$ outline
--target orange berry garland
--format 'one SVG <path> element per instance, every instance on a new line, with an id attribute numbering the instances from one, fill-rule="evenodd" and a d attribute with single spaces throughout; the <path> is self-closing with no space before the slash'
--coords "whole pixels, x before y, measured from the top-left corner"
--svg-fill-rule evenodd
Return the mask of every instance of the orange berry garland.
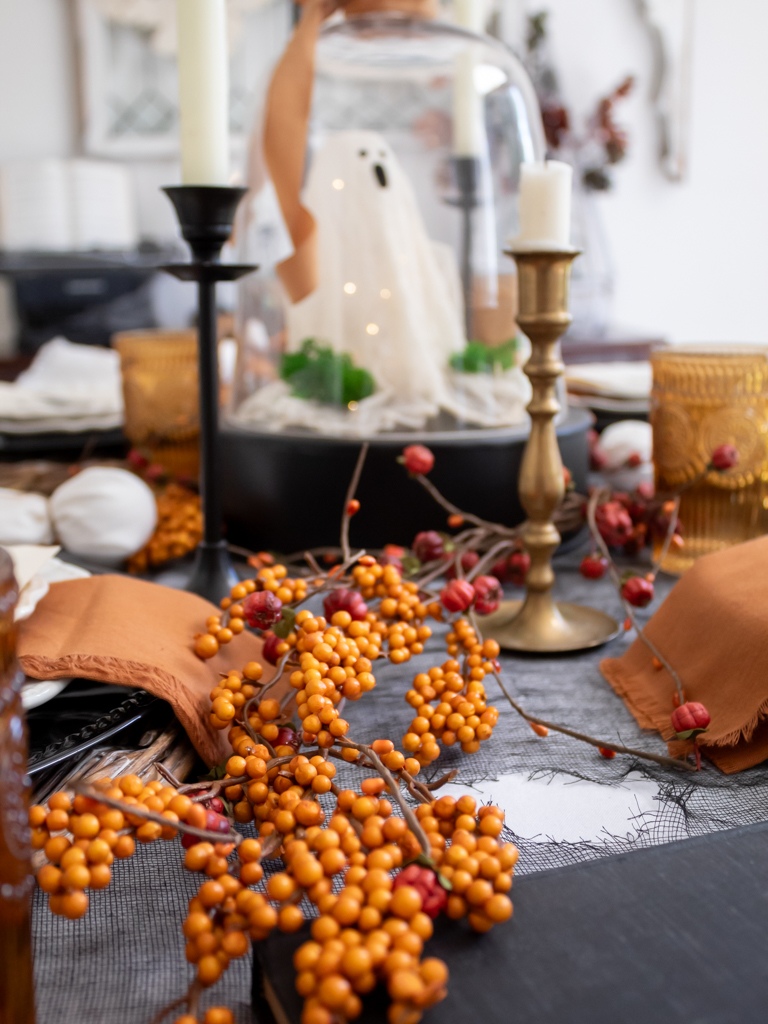
<path id="1" fill-rule="evenodd" d="M 364 555 L 350 572 L 358 594 L 347 612 L 344 592 L 327 605 L 329 618 L 291 609 L 289 625 L 273 649 L 280 672 L 287 667 L 301 730 L 294 730 L 283 703 L 271 697 L 262 665 L 253 661 L 223 676 L 210 693 L 212 727 L 227 731 L 233 751 L 220 781 L 179 788 L 133 775 L 95 782 L 87 795 L 53 794 L 46 806 L 31 807 L 32 845 L 43 860 L 36 875 L 53 912 L 75 919 L 87 913 L 90 891 L 108 887 L 115 862 L 133 855 L 139 844 L 175 839 L 181 830 L 185 869 L 203 876 L 183 924 L 186 958 L 196 971 L 191 993 L 215 984 L 233 961 L 276 930 L 293 934 L 304 925 L 306 903 L 314 905 L 310 939 L 295 950 L 296 989 L 305 1000 L 301 1024 L 344 1024 L 362 1013 L 361 997 L 383 982 L 391 999 L 389 1022 L 416 1024 L 424 1010 L 445 998 L 449 971 L 442 961 L 422 955 L 437 915 L 466 919 L 481 933 L 512 916 L 509 896 L 517 849 L 499 841 L 504 816 L 497 807 L 477 807 L 472 796 L 433 798 L 414 777 L 440 754 L 440 742 L 474 752 L 491 734 L 498 712 L 486 705 L 483 680 L 499 650 L 494 641 L 480 642 L 467 620 L 455 621 L 447 637 L 449 660 L 418 676 L 406 698 L 417 713 L 400 751 L 386 738 L 362 748 L 348 740 L 349 723 L 338 712 L 342 700 L 355 701 L 377 685 L 372 666 L 384 653 L 397 665 L 422 652 L 431 632 L 424 618 L 443 616 L 439 603 L 424 604 L 416 583 L 404 582 L 398 569 Z M 247 621 L 298 604 L 308 596 L 307 581 L 288 579 L 286 567 L 273 564 L 235 587 L 193 642 L 197 655 L 208 660 L 244 630 Z M 376 771 L 355 789 L 338 789 L 336 758 Z M 232 1013 L 223 1006 L 206 1010 L 203 1024 L 232 1024 Z M 196 995 L 176 1024 L 199 1024 Z M 415 816 L 399 795 L 402 782 L 419 801 Z M 209 808 L 217 794 L 228 801 L 229 818 Z M 263 861 L 280 857 L 283 869 L 265 876 Z M 244 838 L 232 824 L 253 826 L 257 836 Z M 379 600 L 378 609 L 368 611 L 362 600 Z"/>
<path id="2" fill-rule="evenodd" d="M 184 926 L 187 960 L 196 965 L 197 981 L 205 988 L 215 983 L 234 959 L 247 953 L 248 941 L 265 940 L 274 929 L 294 933 L 305 921 L 299 904 L 305 897 L 318 908 L 309 939 L 295 953 L 296 989 L 305 1000 L 302 1021 L 340 1022 L 355 1019 L 363 1009 L 360 998 L 384 980 L 391 998 L 390 1020 L 419 1020 L 423 1011 L 446 996 L 447 966 L 434 958 L 421 959 L 424 945 L 434 930 L 418 887 L 398 884 L 392 873 L 422 851 L 419 840 L 403 818 L 393 816 L 390 803 L 376 798 L 385 789 L 382 778 L 363 781 L 360 791 L 338 790 L 336 807 L 325 828 L 319 827 L 326 816 L 321 810 L 315 824 L 263 831 L 261 840 L 247 839 L 238 846 L 239 878 L 224 849 L 201 842 L 187 852 L 186 867 L 209 875 L 192 899 Z M 430 842 L 432 862 L 454 887 L 445 909 L 451 919 L 467 916 L 473 929 L 483 932 L 512 916 L 512 904 L 507 895 L 518 854 L 514 845 L 498 843 L 504 816 L 496 806 L 477 809 L 473 797 L 443 797 L 418 806 L 417 814 Z M 327 764 L 320 755 L 310 759 L 298 755 L 274 777 L 289 784 L 279 795 L 268 787 L 259 806 L 268 808 L 264 822 L 276 824 L 281 813 L 299 815 L 305 785 L 309 767 Z M 286 868 L 263 881 L 262 857 L 280 855 Z M 343 887 L 334 893 L 331 879 L 341 875 Z"/>
<path id="3" fill-rule="evenodd" d="M 453 656 L 459 655 L 463 647 L 464 666 L 454 656 L 442 664 L 417 675 L 405 699 L 414 709 L 416 715 L 402 741 L 403 747 L 425 766 L 440 756 L 440 743 L 450 747 L 459 742 L 464 753 L 476 753 L 481 743 L 489 739 L 498 720 L 498 709 L 486 704 L 483 678 L 493 669 L 492 660 L 499 655 L 499 645 L 491 639 L 480 643 L 474 630 L 466 620 L 458 619 L 446 638 L 448 653 Z"/>
<path id="4" fill-rule="evenodd" d="M 217 982 L 232 961 L 247 954 L 250 941 L 265 940 L 274 929 L 295 933 L 305 922 L 300 904 L 305 898 L 317 908 L 309 940 L 295 951 L 296 989 L 305 999 L 303 1020 L 342 1022 L 355 1019 L 363 1009 L 359 998 L 384 981 L 391 997 L 390 1020 L 419 1021 L 422 1011 L 446 996 L 447 968 L 441 961 L 422 957 L 424 943 L 432 936 L 434 910 L 424 903 L 423 888 L 398 882 L 397 872 L 426 851 L 408 820 L 394 814 L 383 777 L 367 777 L 357 790 L 334 788 L 335 766 L 321 755 L 269 758 L 265 746 L 245 758 L 235 753 L 226 764 L 227 772 L 243 790 L 243 801 L 259 830 L 259 839 L 231 833 L 228 820 L 172 786 L 131 775 L 94 782 L 92 795 L 53 793 L 46 806 L 33 806 L 28 813 L 36 847 L 48 861 L 38 868 L 38 882 L 53 912 L 74 919 L 85 915 L 90 900 L 85 890 L 107 887 L 115 860 L 133 855 L 137 841 L 173 840 L 184 824 L 210 832 L 210 840 L 185 836 L 184 868 L 204 875 L 183 924 L 186 960 L 195 966 L 196 983 L 206 989 Z M 511 917 L 512 905 L 507 895 L 518 855 L 515 846 L 498 842 L 504 816 L 497 807 L 480 807 L 468 796 L 437 798 L 417 806 L 416 817 L 429 845 L 431 865 L 452 885 L 451 895 L 439 903 L 452 919 L 466 916 L 473 929 L 482 932 Z M 390 740 L 377 740 L 370 748 L 393 772 L 418 771 L 418 763 L 396 751 Z M 265 880 L 262 860 L 280 856 L 285 867 Z M 337 800 L 329 816 L 317 800 L 333 787 Z M 205 1021 L 228 1020 L 226 1007 L 207 1011 Z M 340 890 L 332 891 L 336 876 L 344 883 Z"/>

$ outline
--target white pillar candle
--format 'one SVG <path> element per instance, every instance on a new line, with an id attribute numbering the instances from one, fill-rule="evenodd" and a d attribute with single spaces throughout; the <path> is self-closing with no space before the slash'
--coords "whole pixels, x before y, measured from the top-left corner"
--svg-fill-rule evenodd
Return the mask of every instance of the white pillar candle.
<path id="1" fill-rule="evenodd" d="M 179 96 L 181 139 L 182 180 L 184 184 L 228 185 L 229 167 L 228 98 L 228 57 L 225 0 L 177 0 Z"/>
<path id="2" fill-rule="evenodd" d="M 571 200 L 573 171 L 570 165 L 557 161 L 521 163 L 519 203 L 520 235 L 514 240 L 515 248 L 544 250 L 570 247 Z"/>
<path id="3" fill-rule="evenodd" d="M 479 61 L 478 46 L 470 43 L 455 59 L 455 71 L 453 95 L 453 152 L 456 157 L 480 156 L 483 146 L 483 112 L 482 99 L 475 84 L 475 69 Z M 455 0 L 454 13 L 456 24 L 473 32 L 481 33 L 483 29 L 482 18 L 482 0 Z"/>

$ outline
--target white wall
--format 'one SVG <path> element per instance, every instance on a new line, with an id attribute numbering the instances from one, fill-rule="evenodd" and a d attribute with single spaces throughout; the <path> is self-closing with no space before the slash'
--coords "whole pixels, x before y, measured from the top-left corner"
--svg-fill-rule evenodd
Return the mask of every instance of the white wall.
<path id="1" fill-rule="evenodd" d="M 575 111 L 584 114 L 628 72 L 637 75 L 637 90 L 617 111 L 630 134 L 630 157 L 617 168 L 615 191 L 599 198 L 616 265 L 617 282 L 614 322 L 632 330 L 656 332 L 674 341 L 768 342 L 764 295 L 768 282 L 768 105 L 768 4 L 761 0 L 695 0 L 689 177 L 682 185 L 669 182 L 658 167 L 655 125 L 648 97 L 652 58 L 649 40 L 633 0 L 525 0 L 529 10 L 549 9 L 552 47 L 566 97 Z"/>
<path id="2" fill-rule="evenodd" d="M 768 36 L 768 2 L 758 0 L 696 0 L 690 164 L 688 181 L 673 185 L 662 174 L 656 161 L 657 143 L 653 116 L 647 97 L 651 68 L 651 48 L 633 0 L 503 0 L 504 5 L 551 10 L 552 43 L 566 96 L 576 112 L 584 113 L 629 71 L 638 77 L 637 91 L 621 108 L 620 116 L 631 134 L 631 157 L 617 169 L 615 192 L 600 199 L 617 271 L 615 323 L 636 332 L 649 331 L 675 341 L 768 342 L 763 296 L 768 276 L 768 66 L 764 53 Z M 76 109 L 72 47 L 66 15 L 68 0 L 0 0 L 0 160 L 47 155 L 67 155 L 76 149 Z M 154 192 L 156 174 L 148 166 L 137 181 L 139 193 Z M 149 219 L 155 223 L 162 213 L 155 208 Z"/>
<path id="3" fill-rule="evenodd" d="M 73 49 L 67 12 L 68 0 L 0 0 L 0 161 L 48 156 L 68 156 L 74 151 L 76 132 L 76 111 Z"/>

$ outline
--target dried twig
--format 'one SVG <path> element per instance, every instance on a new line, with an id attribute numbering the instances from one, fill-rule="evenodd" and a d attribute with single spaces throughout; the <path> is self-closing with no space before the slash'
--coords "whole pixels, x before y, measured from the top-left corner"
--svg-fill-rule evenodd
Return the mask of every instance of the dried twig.
<path id="1" fill-rule="evenodd" d="M 529 714 L 515 701 L 509 693 L 499 673 L 494 670 L 494 675 L 504 695 L 513 709 L 527 721 L 564 734 L 598 748 L 602 748 L 648 760 L 653 761 L 666 767 L 680 768 L 687 771 L 696 771 L 694 767 L 683 760 L 639 750 L 587 735 Z"/>
<path id="2" fill-rule="evenodd" d="M 471 513 L 464 512 L 443 496 L 431 481 L 422 474 L 415 474 L 414 477 L 436 502 L 452 515 L 458 515 L 468 522 L 505 537 L 516 537 L 519 532 L 519 527 L 511 528 L 487 521 Z"/>
<path id="3" fill-rule="evenodd" d="M 319 576 L 324 575 L 318 563 L 310 551 L 304 551 L 303 557 L 314 573 Z"/>
<path id="4" fill-rule="evenodd" d="M 341 539 L 342 561 L 347 562 L 350 558 L 349 529 L 350 519 L 349 504 L 354 499 L 370 444 L 365 441 L 361 446 L 356 465 L 346 494 L 341 524 Z"/>
<path id="5" fill-rule="evenodd" d="M 198 1017 L 199 1000 L 202 993 L 202 985 L 196 978 L 190 985 L 189 989 L 185 995 L 177 999 L 159 1011 L 157 1015 L 152 1019 L 151 1024 L 161 1024 L 166 1015 L 182 1006 L 186 1006 L 190 1015 L 196 1018 Z"/>
<path id="6" fill-rule="evenodd" d="M 160 761 L 155 761 L 154 766 L 160 775 L 172 786 L 177 789 L 182 785 L 181 781 L 177 779 L 175 775 L 164 766 Z"/>

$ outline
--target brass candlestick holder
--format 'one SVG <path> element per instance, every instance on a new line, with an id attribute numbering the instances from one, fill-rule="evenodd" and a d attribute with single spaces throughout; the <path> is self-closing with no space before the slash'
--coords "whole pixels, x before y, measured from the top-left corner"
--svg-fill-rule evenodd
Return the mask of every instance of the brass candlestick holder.
<path id="1" fill-rule="evenodd" d="M 572 260 L 579 254 L 577 250 L 559 250 L 513 250 L 507 254 L 514 257 L 518 268 L 519 312 L 516 321 L 531 341 L 532 352 L 524 371 L 531 381 L 533 394 L 527 409 L 531 418 L 531 428 L 520 471 L 519 492 L 521 502 L 528 515 L 522 536 L 531 561 L 526 581 L 527 592 L 525 601 L 504 601 L 495 613 L 482 619 L 482 631 L 507 649 L 543 653 L 572 651 L 601 645 L 617 634 L 620 628 L 615 620 L 601 611 L 570 603 L 555 603 L 551 592 L 555 578 L 551 562 L 553 553 L 562 539 L 551 519 L 564 494 L 563 469 L 553 420 L 560 409 L 554 385 L 564 369 L 555 345 L 572 320 L 568 310 L 568 290 Z"/>

